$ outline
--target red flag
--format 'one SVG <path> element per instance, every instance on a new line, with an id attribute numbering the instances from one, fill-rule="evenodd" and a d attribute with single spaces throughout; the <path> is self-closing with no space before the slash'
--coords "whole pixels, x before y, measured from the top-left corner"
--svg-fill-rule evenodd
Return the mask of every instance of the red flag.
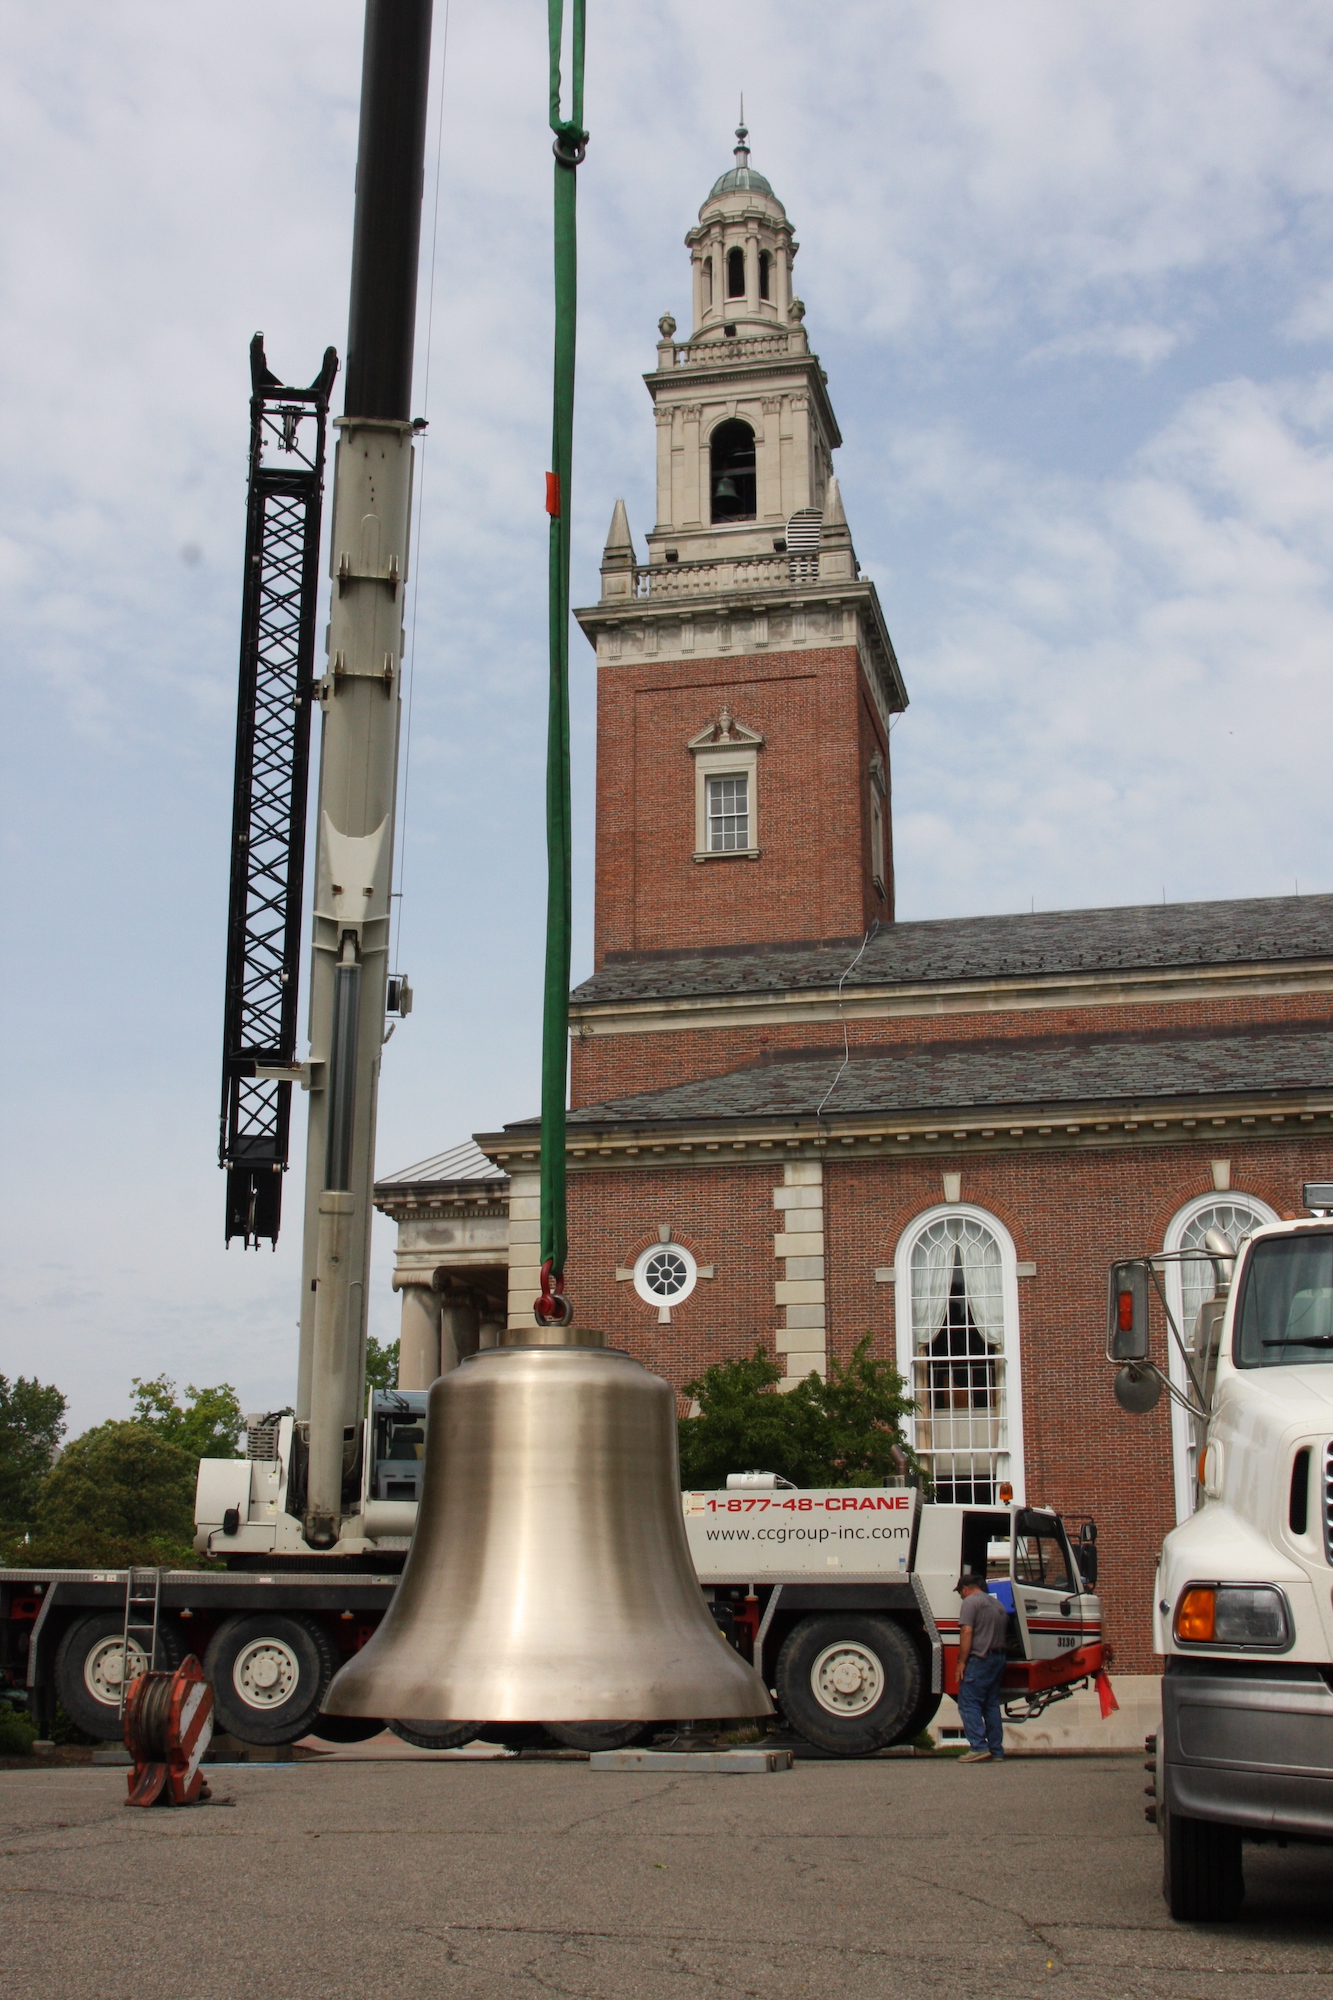
<path id="1" fill-rule="evenodd" d="M 1100 1705 L 1101 1717 L 1104 1721 L 1114 1712 L 1118 1711 L 1119 1705 L 1112 1688 L 1109 1676 L 1104 1670 L 1099 1670 L 1093 1678 Z"/>
<path id="2" fill-rule="evenodd" d="M 546 498 L 545 507 L 548 514 L 557 518 L 561 515 L 561 496 L 559 475 L 547 471 L 546 478 Z"/>

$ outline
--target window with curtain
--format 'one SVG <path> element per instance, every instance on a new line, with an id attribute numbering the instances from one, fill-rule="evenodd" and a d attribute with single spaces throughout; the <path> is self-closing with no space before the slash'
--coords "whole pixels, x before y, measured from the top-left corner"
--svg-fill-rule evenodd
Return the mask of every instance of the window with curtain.
<path id="1" fill-rule="evenodd" d="M 993 1504 L 1008 1470 L 1003 1263 L 995 1234 L 973 1216 L 948 1214 L 931 1222 L 913 1246 L 910 1258 L 913 1390 L 918 1410 L 915 1431 L 916 1449 L 930 1471 L 937 1500 L 952 1504 Z"/>

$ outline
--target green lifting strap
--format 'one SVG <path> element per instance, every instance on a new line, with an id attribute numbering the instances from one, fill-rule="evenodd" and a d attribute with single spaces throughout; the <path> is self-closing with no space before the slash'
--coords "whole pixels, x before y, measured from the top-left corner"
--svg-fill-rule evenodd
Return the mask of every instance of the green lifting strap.
<path id="1" fill-rule="evenodd" d="M 560 103 L 564 0 L 548 0 L 550 51 L 550 126 L 555 134 L 554 239 L 555 315 L 552 472 L 548 477 L 550 674 L 547 774 L 548 903 L 544 985 L 540 1195 L 540 1246 L 543 1269 L 539 1317 L 561 1316 L 551 1289 L 562 1281 L 567 1252 L 566 1183 L 566 1113 L 568 1057 L 568 1004 L 571 946 L 571 820 L 568 671 L 570 596 L 570 505 L 577 299 L 576 170 L 586 151 L 587 135 L 582 128 L 586 0 L 572 0 L 571 118 L 562 119 Z"/>

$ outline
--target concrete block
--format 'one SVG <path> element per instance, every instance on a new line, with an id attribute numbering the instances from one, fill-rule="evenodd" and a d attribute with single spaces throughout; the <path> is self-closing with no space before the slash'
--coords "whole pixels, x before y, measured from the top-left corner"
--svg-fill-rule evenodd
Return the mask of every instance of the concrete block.
<path id="1" fill-rule="evenodd" d="M 823 1348 L 816 1351 L 791 1351 L 786 1354 L 786 1377 L 776 1386 L 780 1389 L 793 1387 L 812 1372 L 824 1379 L 827 1373 L 827 1358 Z"/>
<path id="2" fill-rule="evenodd" d="M 803 1353 L 818 1350 L 822 1357 L 826 1345 L 822 1323 L 818 1326 L 789 1326 L 775 1330 L 774 1338 L 776 1350 L 779 1354 L 799 1352 Z M 812 1309 L 822 1312 L 823 1308 Z"/>
<path id="3" fill-rule="evenodd" d="M 820 1304 L 810 1305 L 790 1305 L 786 1306 L 786 1330 L 817 1330 L 822 1334 L 826 1324 L 826 1307 Z"/>
<path id="4" fill-rule="evenodd" d="M 779 1233 L 774 1239 L 774 1255 L 779 1258 L 804 1257 L 823 1257 L 825 1250 L 823 1231 L 810 1231 Z"/>
<path id="5" fill-rule="evenodd" d="M 774 1284 L 775 1303 L 779 1305 L 794 1304 L 821 1304 L 825 1302 L 823 1280 L 818 1279 L 795 1281 L 780 1280 Z"/>
<path id="6" fill-rule="evenodd" d="M 758 1748 L 723 1751 L 658 1751 L 630 1748 L 593 1752 L 588 1759 L 593 1771 L 620 1771 L 640 1774 L 658 1772 L 676 1775 L 763 1774 L 793 1769 L 793 1754 L 791 1750 Z"/>
<path id="7" fill-rule="evenodd" d="M 823 1194 L 821 1186 L 810 1187 L 780 1187 L 775 1189 L 773 1195 L 773 1206 L 780 1210 L 803 1209 L 823 1209 Z"/>
<path id="8" fill-rule="evenodd" d="M 508 1235 L 509 1245 L 540 1244 L 540 1217 L 515 1221 L 511 1218 Z"/>
<path id="9" fill-rule="evenodd" d="M 786 1260 L 786 1273 L 784 1282 L 805 1281 L 817 1280 L 822 1282 L 825 1276 L 825 1258 L 821 1255 L 790 1257 Z"/>
<path id="10" fill-rule="evenodd" d="M 823 1171 L 822 1161 L 792 1161 L 784 1164 L 784 1183 L 787 1188 L 800 1187 L 822 1187 Z"/>
<path id="11" fill-rule="evenodd" d="M 516 1220 L 524 1220 L 540 1219 L 540 1193 L 517 1196 L 510 1195 L 508 1212 L 511 1224 Z"/>

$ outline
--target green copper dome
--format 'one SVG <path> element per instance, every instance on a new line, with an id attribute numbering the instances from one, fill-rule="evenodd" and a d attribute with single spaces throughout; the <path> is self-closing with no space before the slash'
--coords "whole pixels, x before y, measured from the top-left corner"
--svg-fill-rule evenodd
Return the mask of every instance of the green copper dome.
<path id="1" fill-rule="evenodd" d="M 752 192 L 767 195 L 782 207 L 768 180 L 749 166 L 749 149 L 746 143 L 748 130 L 742 123 L 736 130 L 737 145 L 734 150 L 737 164 L 719 177 L 711 188 L 707 202 L 733 192 Z"/>

